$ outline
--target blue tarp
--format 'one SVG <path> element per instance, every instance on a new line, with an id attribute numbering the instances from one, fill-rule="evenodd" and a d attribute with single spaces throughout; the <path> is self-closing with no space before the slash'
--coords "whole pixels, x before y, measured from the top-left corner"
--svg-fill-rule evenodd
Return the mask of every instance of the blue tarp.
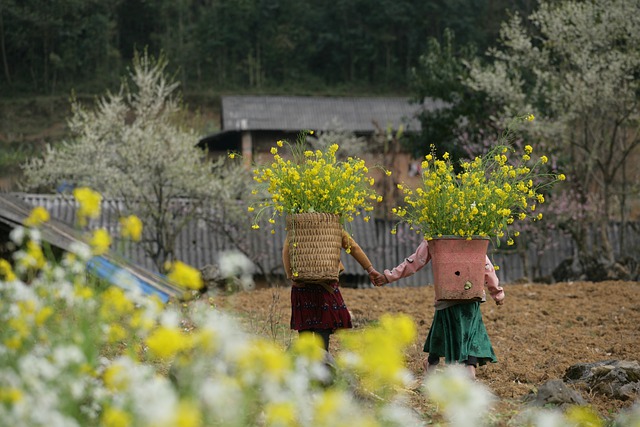
<path id="1" fill-rule="evenodd" d="M 126 289 L 132 286 L 136 286 L 145 294 L 158 296 L 165 304 L 171 296 L 168 291 L 164 290 L 162 285 L 140 277 L 125 267 L 118 266 L 115 260 L 109 260 L 101 256 L 95 256 L 88 263 L 89 271 L 93 273 L 98 277 L 122 288 Z"/>

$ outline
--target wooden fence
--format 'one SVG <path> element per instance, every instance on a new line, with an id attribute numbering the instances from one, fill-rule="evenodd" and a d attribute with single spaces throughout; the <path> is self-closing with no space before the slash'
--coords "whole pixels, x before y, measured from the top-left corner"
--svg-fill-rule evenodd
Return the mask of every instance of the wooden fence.
<path id="1" fill-rule="evenodd" d="M 574 255 L 575 247 L 571 238 L 557 229 L 548 238 L 553 244 L 541 252 L 535 247 L 528 248 L 525 255 L 509 250 L 505 245 L 497 249 L 490 245 L 489 256 L 499 268 L 497 273 L 501 283 L 512 283 L 525 277 L 534 278 L 549 276 L 562 261 Z M 377 270 L 392 268 L 414 252 L 422 237 L 406 227 L 399 227 L 396 234 L 390 234 L 396 222 L 377 220 L 366 223 L 359 218 L 349 225 L 350 233 L 367 254 Z M 197 268 L 217 263 L 219 252 L 236 249 L 233 243 L 221 232 L 212 228 L 202 221 L 192 221 L 180 235 L 176 244 L 176 258 Z M 248 222 L 245 230 L 240 230 L 241 236 L 236 236 L 248 250 L 250 258 L 271 278 L 282 280 L 283 272 L 281 254 L 285 233 L 282 220 L 275 226 L 275 235 L 262 230 L 252 230 Z M 75 206 L 73 202 L 54 195 L 14 193 L 32 206 L 44 206 L 54 218 L 70 224 L 75 223 Z M 617 255 L 624 254 L 640 260 L 640 227 L 638 223 L 627 223 L 624 231 L 617 222 L 610 225 L 610 236 Z M 116 200 L 103 200 L 102 217 L 92 223 L 92 227 L 105 227 L 113 237 L 119 236 L 117 210 L 122 207 Z M 354 259 L 343 251 L 342 258 L 345 268 L 343 278 L 346 286 L 361 287 L 370 286 L 367 276 Z M 113 247 L 135 263 L 153 271 L 157 271 L 153 263 L 137 245 L 116 240 Z M 395 283 L 390 286 L 419 286 L 433 283 L 431 269 L 429 264 L 413 276 Z M 619 245 L 621 233 L 624 233 L 624 248 Z M 525 256 L 530 270 L 525 271 Z"/>

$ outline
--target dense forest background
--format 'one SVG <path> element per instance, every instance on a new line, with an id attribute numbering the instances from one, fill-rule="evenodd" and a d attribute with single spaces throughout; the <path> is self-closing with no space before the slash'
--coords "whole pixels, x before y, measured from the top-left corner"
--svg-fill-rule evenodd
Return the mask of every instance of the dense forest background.
<path id="1" fill-rule="evenodd" d="M 136 50 L 147 48 L 152 54 L 165 53 L 185 92 L 272 91 L 291 93 L 324 93 L 340 91 L 345 93 L 408 92 L 410 71 L 426 51 L 428 38 L 441 38 L 448 27 L 453 31 L 460 46 L 474 44 L 481 53 L 497 39 L 500 23 L 513 14 L 528 15 L 537 2 L 532 0 L 244 0 L 115 0 L 106 2 L 98 0 L 1 0 L 0 5 L 0 51 L 2 66 L 0 88 L 3 98 L 12 96 L 68 94 L 70 88 L 82 92 L 102 92 L 105 87 L 115 87 Z"/>

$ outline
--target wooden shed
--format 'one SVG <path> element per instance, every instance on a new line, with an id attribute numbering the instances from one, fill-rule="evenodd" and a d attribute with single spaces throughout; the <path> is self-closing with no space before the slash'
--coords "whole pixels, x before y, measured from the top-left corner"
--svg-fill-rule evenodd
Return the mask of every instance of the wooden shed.
<path id="1" fill-rule="evenodd" d="M 420 132 L 421 126 L 418 116 L 422 111 L 442 108 L 445 104 L 440 101 L 428 100 L 421 104 L 414 103 L 407 97 L 331 97 L 277 96 L 222 96 L 221 101 L 221 130 L 199 140 L 198 145 L 206 149 L 213 155 L 225 154 L 230 151 L 241 153 L 247 165 L 260 160 L 260 154 L 269 153 L 270 148 L 279 140 L 294 141 L 299 133 L 304 130 L 323 131 L 346 131 L 370 141 L 378 130 L 390 128 L 395 131 L 402 127 L 405 133 Z M 400 177 L 407 177 L 414 161 L 408 153 L 400 153 L 395 169 Z M 381 163 L 383 153 L 377 153 L 370 159 L 370 163 Z"/>

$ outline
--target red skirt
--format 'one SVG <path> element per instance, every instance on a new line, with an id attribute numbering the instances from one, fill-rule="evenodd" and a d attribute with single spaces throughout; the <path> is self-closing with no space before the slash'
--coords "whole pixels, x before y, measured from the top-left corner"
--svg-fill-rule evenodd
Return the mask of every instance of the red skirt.
<path id="1" fill-rule="evenodd" d="M 327 285 L 334 292 L 330 292 L 321 285 L 313 284 L 306 284 L 298 286 L 292 286 L 291 291 L 291 329 L 299 331 L 318 329 L 333 330 L 344 328 L 352 328 L 351 317 L 339 289 L 338 281 Z"/>

